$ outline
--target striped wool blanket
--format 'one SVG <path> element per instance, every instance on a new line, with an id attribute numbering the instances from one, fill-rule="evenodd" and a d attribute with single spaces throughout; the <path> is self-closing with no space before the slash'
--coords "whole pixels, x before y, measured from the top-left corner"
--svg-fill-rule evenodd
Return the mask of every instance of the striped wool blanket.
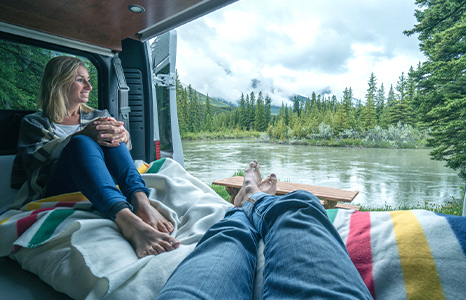
<path id="1" fill-rule="evenodd" d="M 93 209 L 92 205 L 84 195 L 80 192 L 75 192 L 46 198 L 26 204 L 19 210 L 8 210 L 0 214 L 0 256 L 7 256 L 19 247 L 34 248 L 43 244 L 49 241 L 65 231 L 75 220 L 102 218 L 101 214 Z M 135 164 L 140 174 L 146 173 L 150 165 L 141 161 L 136 161 Z"/>
<path id="2" fill-rule="evenodd" d="M 80 193 L 71 193 L 58 196 L 52 197 L 29 203 L 20 210 L 8 210 L 0 216 L 0 256 L 7 256 L 19 247 L 33 248 L 43 244 L 55 237 L 69 227 L 70 224 L 79 219 L 86 219 L 103 218 L 96 211 L 92 209 L 92 204 Z"/>
<path id="3" fill-rule="evenodd" d="M 93 209 L 91 203 L 80 193 L 67 194 L 31 202 L 19 210 L 13 209 L 0 214 L 0 256 L 8 256 L 17 261 L 24 269 L 34 273 L 55 289 L 75 299 L 154 299 L 175 268 L 194 248 L 208 228 L 222 219 L 225 213 L 232 205 L 224 200 L 206 185 L 186 172 L 179 164 L 170 159 L 162 159 L 151 164 L 147 172 L 140 171 L 150 191 L 149 198 L 153 206 L 173 222 L 175 228 L 172 235 L 181 242 L 180 247 L 173 251 L 138 259 L 128 241 L 123 238 L 114 221 L 103 218 L 100 213 Z"/>
<path id="4" fill-rule="evenodd" d="M 30 203 L 19 210 L 9 210 L 0 215 L 0 256 L 10 256 L 18 261 L 25 269 L 35 273 L 56 289 L 76 299 L 153 299 L 176 266 L 194 247 L 207 229 L 222 218 L 226 210 L 231 206 L 204 184 L 190 175 L 174 161 L 167 159 L 151 166 L 148 172 L 143 177 L 151 191 L 150 201 L 175 223 L 174 236 L 182 242 L 182 246 L 175 251 L 138 260 L 128 242 L 122 238 L 114 222 L 103 218 L 79 192 L 40 200 Z M 464 299 L 466 295 L 466 217 L 449 216 L 422 210 L 383 212 L 363 212 L 348 210 L 331 209 L 326 212 L 343 239 L 350 256 L 375 299 Z M 255 299 L 259 299 L 263 256 L 260 249 L 255 287 Z M 80 282 L 79 286 L 69 282 Z"/>
<path id="5" fill-rule="evenodd" d="M 365 212 L 333 209 L 326 212 L 341 236 L 352 260 L 375 299 L 466 299 L 466 217 L 440 214 L 424 210 L 381 212 Z"/>

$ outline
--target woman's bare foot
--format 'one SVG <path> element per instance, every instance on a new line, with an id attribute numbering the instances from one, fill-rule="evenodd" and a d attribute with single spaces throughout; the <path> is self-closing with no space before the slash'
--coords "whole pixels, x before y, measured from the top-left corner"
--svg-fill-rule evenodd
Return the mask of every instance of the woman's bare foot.
<path id="1" fill-rule="evenodd" d="M 249 166 L 244 172 L 244 179 L 243 184 L 240 190 L 236 196 L 234 200 L 234 205 L 237 207 L 241 207 L 246 200 L 254 193 L 260 191 L 259 186 L 262 181 L 261 175 L 260 174 L 258 162 L 254 159 L 249 165 Z"/>
<path id="2" fill-rule="evenodd" d="M 271 174 L 259 184 L 259 190 L 265 193 L 275 195 L 275 194 L 277 190 L 277 178 L 275 174 L 273 173 Z"/>
<path id="3" fill-rule="evenodd" d="M 131 244 L 139 259 L 148 255 L 156 255 L 165 252 L 171 251 L 179 247 L 180 242 L 166 233 L 159 232 L 141 219 L 127 208 L 125 208 L 117 213 L 115 220 L 125 239 L 127 239 Z"/>
<path id="4" fill-rule="evenodd" d="M 155 208 L 151 205 L 149 200 L 147 196 L 144 192 L 136 192 L 133 197 L 131 202 L 135 210 L 135 214 L 141 218 L 144 222 L 151 226 L 155 229 L 160 231 L 164 233 L 169 233 L 173 232 L 174 228 L 173 224 L 169 221 Z"/>

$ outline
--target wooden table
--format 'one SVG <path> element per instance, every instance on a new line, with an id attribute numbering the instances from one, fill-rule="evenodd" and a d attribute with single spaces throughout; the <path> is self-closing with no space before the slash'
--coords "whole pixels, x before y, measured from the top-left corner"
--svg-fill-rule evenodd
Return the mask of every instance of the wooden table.
<path id="1" fill-rule="evenodd" d="M 356 206 L 350 204 L 359 192 L 334 188 L 287 182 L 279 181 L 277 183 L 277 190 L 276 195 L 283 195 L 296 190 L 304 190 L 312 193 L 320 199 L 325 208 L 342 208 L 359 210 L 361 206 Z M 234 197 L 242 186 L 243 182 L 243 176 L 237 176 L 214 181 L 212 184 L 224 186 L 233 199 Z"/>

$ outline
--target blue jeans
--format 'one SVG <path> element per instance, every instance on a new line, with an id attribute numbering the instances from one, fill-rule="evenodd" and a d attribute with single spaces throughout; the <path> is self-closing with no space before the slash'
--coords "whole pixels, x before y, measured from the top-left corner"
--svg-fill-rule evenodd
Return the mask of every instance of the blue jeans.
<path id="1" fill-rule="evenodd" d="M 338 233 L 329 220 L 325 210 L 316 196 L 304 191 L 296 191 L 283 196 L 269 195 L 261 192 L 253 194 L 251 198 L 256 200 L 254 204 L 246 200 L 242 208 L 235 208 L 227 212 L 225 219 L 210 228 L 194 250 L 176 269 L 163 288 L 157 299 L 252 299 L 253 287 L 256 263 L 256 252 L 259 239 L 263 239 L 265 244 L 264 255 L 265 259 L 264 278 L 260 298 L 274 299 L 373 299 L 350 258 Z"/>
<path id="2" fill-rule="evenodd" d="M 77 135 L 70 140 L 61 153 L 59 158 L 54 166 L 46 188 L 46 197 L 67 193 L 80 191 L 92 202 L 93 206 L 107 218 L 114 219 L 117 212 L 124 208 L 128 208 L 132 209 L 130 202 L 135 192 L 142 191 L 149 195 L 149 190 L 145 187 L 145 183 L 135 167 L 130 154 L 125 144 L 121 143 L 118 147 L 102 147 L 89 137 L 84 135 Z M 117 182 L 119 189 L 116 185 Z"/>

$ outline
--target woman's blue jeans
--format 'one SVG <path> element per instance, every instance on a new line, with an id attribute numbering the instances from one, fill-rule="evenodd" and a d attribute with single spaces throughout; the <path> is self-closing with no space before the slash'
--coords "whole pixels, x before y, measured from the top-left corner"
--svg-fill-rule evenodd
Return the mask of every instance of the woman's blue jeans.
<path id="1" fill-rule="evenodd" d="M 117 212 L 124 208 L 128 208 L 132 209 L 130 202 L 135 192 L 142 191 L 149 195 L 149 190 L 145 187 L 145 183 L 135 167 L 130 154 L 125 144 L 121 143 L 118 147 L 104 147 L 99 145 L 89 137 L 84 135 L 78 135 L 72 137 L 61 153 L 59 158 L 54 166 L 46 188 L 46 197 L 79 191 L 90 200 L 95 208 L 108 218 L 114 219 Z M 118 184 L 119 188 L 115 185 Z"/>
<path id="2" fill-rule="evenodd" d="M 253 287 L 255 273 L 257 244 L 261 237 L 266 245 L 264 251 L 265 261 L 261 299 L 373 299 L 350 258 L 338 233 L 328 218 L 324 208 L 315 196 L 305 191 L 296 191 L 283 196 L 269 195 L 261 192 L 253 194 L 251 198 L 256 200 L 254 204 L 246 200 L 242 208 L 235 208 L 227 212 L 226 218 L 209 229 L 192 253 L 178 266 L 165 285 L 157 299 L 252 299 Z"/>

